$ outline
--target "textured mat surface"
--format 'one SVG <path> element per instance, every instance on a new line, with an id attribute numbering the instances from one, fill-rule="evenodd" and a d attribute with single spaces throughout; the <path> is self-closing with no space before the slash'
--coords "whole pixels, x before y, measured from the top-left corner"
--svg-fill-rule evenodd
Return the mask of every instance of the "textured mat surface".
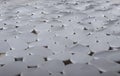
<path id="1" fill-rule="evenodd" d="M 120 76 L 120 0 L 0 0 L 0 76 Z"/>

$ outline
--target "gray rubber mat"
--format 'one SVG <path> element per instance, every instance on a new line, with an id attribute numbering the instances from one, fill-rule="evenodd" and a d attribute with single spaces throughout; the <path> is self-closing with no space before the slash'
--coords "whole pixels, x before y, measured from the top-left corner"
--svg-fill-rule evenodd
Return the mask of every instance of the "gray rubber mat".
<path id="1" fill-rule="evenodd" d="M 120 0 L 0 0 L 0 76 L 120 76 Z"/>

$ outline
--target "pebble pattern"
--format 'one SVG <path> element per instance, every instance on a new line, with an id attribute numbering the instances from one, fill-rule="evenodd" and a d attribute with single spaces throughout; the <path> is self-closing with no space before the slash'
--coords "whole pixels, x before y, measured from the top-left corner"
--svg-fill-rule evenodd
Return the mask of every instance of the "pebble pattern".
<path id="1" fill-rule="evenodd" d="M 120 76 L 120 0 L 0 0 L 0 76 Z"/>

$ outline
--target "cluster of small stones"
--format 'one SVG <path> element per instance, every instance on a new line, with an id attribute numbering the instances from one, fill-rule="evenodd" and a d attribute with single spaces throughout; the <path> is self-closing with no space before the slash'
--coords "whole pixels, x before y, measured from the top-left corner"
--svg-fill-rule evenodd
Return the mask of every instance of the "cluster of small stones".
<path id="1" fill-rule="evenodd" d="M 0 76 L 120 76 L 120 0 L 0 0 Z"/>

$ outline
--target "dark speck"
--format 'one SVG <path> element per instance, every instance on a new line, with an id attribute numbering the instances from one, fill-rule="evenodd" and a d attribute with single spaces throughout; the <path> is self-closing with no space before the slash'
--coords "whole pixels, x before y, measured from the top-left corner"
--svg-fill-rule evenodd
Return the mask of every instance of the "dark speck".
<path id="1" fill-rule="evenodd" d="M 62 62 L 66 65 L 72 64 L 71 60 L 69 59 L 70 60 L 65 60 Z"/>
<path id="2" fill-rule="evenodd" d="M 114 61 L 119 64 L 120 64 L 120 61 Z"/>
<path id="3" fill-rule="evenodd" d="M 14 58 L 15 61 L 23 61 L 23 58 L 21 57 L 19 58 Z"/>
<path id="4" fill-rule="evenodd" d="M 88 30 L 85 26 L 84 29 L 84 30 Z"/>
<path id="5" fill-rule="evenodd" d="M 14 75 L 17 76 L 21 76 L 21 74 L 16 74 L 18 75 Z"/>
<path id="6" fill-rule="evenodd" d="M 107 34 L 105 35 L 110 36 L 112 34 Z"/>
<path id="7" fill-rule="evenodd" d="M 27 68 L 37 68 L 37 65 L 33 66 L 27 66 Z"/>
<path id="8" fill-rule="evenodd" d="M 0 28 L 0 30 L 3 30 L 3 28 Z"/>
<path id="9" fill-rule="evenodd" d="M 15 28 L 18 28 L 20 26 L 15 26 Z"/>
<path id="10" fill-rule="evenodd" d="M 63 72 L 61 72 L 59 73 L 63 75 Z"/>
<path id="11" fill-rule="evenodd" d="M 4 25 L 7 25 L 5 22 Z"/>
<path id="12" fill-rule="evenodd" d="M 77 44 L 77 42 L 73 42 L 73 44 Z"/>
<path id="13" fill-rule="evenodd" d="M 111 48 L 110 46 L 108 50 L 113 50 L 112 46 Z"/>
<path id="14" fill-rule="evenodd" d="M 93 56 L 94 52 L 91 51 L 88 55 Z"/>
<path id="15" fill-rule="evenodd" d="M 44 48 L 48 48 L 48 46 L 43 46 Z"/>
<path id="16" fill-rule="evenodd" d="M 37 34 L 38 34 L 36 30 L 34 30 L 30 33 Z"/>
<path id="17" fill-rule="evenodd" d="M 1 68 L 2 67 L 6 64 L 0 64 Z"/>
<path id="18" fill-rule="evenodd" d="M 45 58 L 44 56 L 44 60 L 47 61 L 48 61 L 46 56 Z"/>
<path id="19" fill-rule="evenodd" d="M 104 71 L 99 71 L 100 74 L 104 73 L 102 72 Z"/>

